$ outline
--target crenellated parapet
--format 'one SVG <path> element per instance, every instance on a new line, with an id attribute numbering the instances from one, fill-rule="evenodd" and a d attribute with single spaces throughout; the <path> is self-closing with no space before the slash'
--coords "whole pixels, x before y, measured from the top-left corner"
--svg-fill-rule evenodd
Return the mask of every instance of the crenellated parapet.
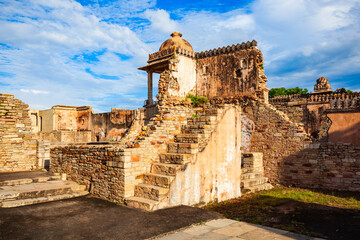
<path id="1" fill-rule="evenodd" d="M 214 56 L 218 55 L 223 54 L 229 53 L 241 50 L 253 49 L 251 48 L 257 47 L 257 41 L 255 40 L 251 41 L 252 42 L 249 41 L 245 42 L 234 45 L 223 47 L 205 51 L 200 52 L 196 53 L 196 58 L 202 58 Z"/>
<path id="2" fill-rule="evenodd" d="M 149 53 L 149 58 L 148 63 L 152 62 L 156 60 L 164 58 L 170 56 L 174 54 L 179 54 L 192 58 L 202 58 L 220 55 L 223 54 L 234 52 L 241 50 L 246 50 L 251 49 L 255 47 L 257 47 L 257 42 L 258 41 L 254 40 L 253 41 L 249 41 L 245 42 L 222 47 L 210 50 L 199 52 L 196 53 L 182 48 L 179 48 L 175 46 L 150 54 Z"/>
<path id="3" fill-rule="evenodd" d="M 177 54 L 183 55 L 191 58 L 195 58 L 196 57 L 196 53 L 192 52 L 182 48 L 178 48 L 174 46 L 175 47 L 173 47 L 156 52 L 155 53 L 149 54 L 149 58 L 148 63 L 153 62 L 153 61 L 168 57 L 172 55 Z"/>
<path id="4" fill-rule="evenodd" d="M 359 101 L 360 97 L 360 92 L 357 92 L 353 93 L 337 93 L 315 94 L 299 94 L 279 96 L 269 99 L 269 102 L 274 105 L 286 103 L 293 103 L 298 102 L 299 104 L 308 103 L 330 103 L 331 106 L 335 106 L 331 108 L 338 108 L 341 106 L 347 107 L 345 108 L 356 106 L 352 103 Z"/>

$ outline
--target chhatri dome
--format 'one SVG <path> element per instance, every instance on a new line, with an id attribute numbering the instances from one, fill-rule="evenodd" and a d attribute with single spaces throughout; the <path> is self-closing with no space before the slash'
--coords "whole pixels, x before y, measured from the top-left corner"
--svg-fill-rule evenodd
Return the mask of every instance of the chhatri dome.
<path id="1" fill-rule="evenodd" d="M 169 39 L 164 42 L 161 46 L 159 50 L 160 51 L 168 49 L 174 47 L 183 49 L 189 51 L 193 52 L 193 49 L 189 42 L 182 38 L 182 34 L 178 32 L 173 32 L 171 35 L 172 38 Z"/>

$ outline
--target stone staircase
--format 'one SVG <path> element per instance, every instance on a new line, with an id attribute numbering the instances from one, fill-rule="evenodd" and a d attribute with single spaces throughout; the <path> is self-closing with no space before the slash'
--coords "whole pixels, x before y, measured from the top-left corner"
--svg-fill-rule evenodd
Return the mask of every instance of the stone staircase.
<path id="1" fill-rule="evenodd" d="M 30 171 L 26 178 L 17 178 L 9 180 L 0 180 L 0 207 L 5 208 L 15 207 L 40 203 L 59 200 L 72 198 L 87 195 L 88 193 L 85 189 L 86 186 L 77 184 L 77 183 L 70 181 L 62 180 L 60 175 L 49 176 L 35 176 Z"/>
<path id="2" fill-rule="evenodd" d="M 150 172 L 143 174 L 143 182 L 137 185 L 135 188 L 134 196 L 127 198 L 127 202 L 128 206 L 139 208 L 146 210 L 155 210 L 166 206 L 161 206 L 161 202 L 165 200 L 168 196 L 171 183 L 175 178 L 177 171 L 185 170 L 187 164 L 195 162 L 195 155 L 204 149 L 212 132 L 213 132 L 218 122 L 218 120 L 224 109 L 208 109 L 206 110 L 197 111 L 197 115 L 187 119 L 187 124 L 182 127 L 180 134 L 175 135 L 173 143 L 169 143 L 167 147 L 167 153 L 159 154 L 159 163 L 153 163 Z"/>
<path id="3" fill-rule="evenodd" d="M 242 171 L 241 180 L 242 178 L 241 185 L 241 192 L 244 194 L 249 193 L 253 193 L 259 191 L 271 189 L 274 187 L 268 182 L 268 178 L 263 177 L 264 168 L 263 170 L 263 157 L 262 153 L 253 152 L 251 153 L 242 153 L 243 159 Z"/>

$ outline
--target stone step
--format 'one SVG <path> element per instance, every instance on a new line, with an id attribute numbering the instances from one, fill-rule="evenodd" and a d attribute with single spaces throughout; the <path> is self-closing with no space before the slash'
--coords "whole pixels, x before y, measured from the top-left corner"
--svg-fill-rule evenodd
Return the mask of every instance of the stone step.
<path id="1" fill-rule="evenodd" d="M 184 143 L 198 143 L 205 138 L 205 134 L 179 134 L 175 136 L 174 140 L 175 142 Z"/>
<path id="2" fill-rule="evenodd" d="M 248 172 L 249 173 L 244 173 L 241 175 L 241 179 L 244 180 L 257 178 L 261 178 L 262 177 L 262 173 L 258 173 Z"/>
<path id="3" fill-rule="evenodd" d="M 3 186 L 13 186 L 17 185 L 28 184 L 33 182 L 33 179 L 29 178 L 23 178 L 25 179 L 21 179 L 9 180 L 0 182 L 0 187 Z"/>
<path id="4" fill-rule="evenodd" d="M 145 173 L 143 176 L 143 183 L 145 184 L 158 186 L 159 187 L 168 188 L 175 177 L 166 175 L 151 173 Z"/>
<path id="5" fill-rule="evenodd" d="M 213 125 L 205 124 L 201 124 L 195 123 L 197 124 L 193 123 L 195 124 L 188 124 L 182 127 L 182 130 L 186 131 L 196 129 L 206 129 L 210 130 L 212 126 Z"/>
<path id="6" fill-rule="evenodd" d="M 169 175 L 176 175 L 177 170 L 185 166 L 182 164 L 178 164 L 160 163 L 154 163 L 152 166 L 151 172 L 156 174 Z"/>
<path id="7" fill-rule="evenodd" d="M 196 143 L 169 143 L 168 146 L 168 153 L 173 153 L 190 154 L 196 154 L 198 151 L 198 144 Z"/>
<path id="8" fill-rule="evenodd" d="M 177 164 L 185 164 L 193 161 L 194 159 L 194 155 L 192 154 L 188 154 L 170 153 L 165 153 L 163 154 L 159 154 L 160 163 Z"/>
<path id="9" fill-rule="evenodd" d="M 135 186 L 135 197 L 137 197 L 158 201 L 163 197 L 167 196 L 166 195 L 169 191 L 169 189 L 147 184 L 137 184 L 139 185 Z"/>
<path id="10" fill-rule="evenodd" d="M 194 122 L 198 122 L 205 123 L 203 124 L 210 123 L 208 124 L 216 122 L 217 118 L 216 116 L 208 116 L 204 115 L 206 116 L 199 116 L 195 118 L 189 118 L 187 119 L 188 123 L 188 124 Z"/>
<path id="11" fill-rule="evenodd" d="M 25 199 L 13 200 L 8 200 L 0 202 L 0 207 L 5 208 L 17 207 L 22 206 L 35 204 L 59 200 L 69 199 L 82 196 L 89 194 L 89 192 L 85 191 L 78 191 L 80 192 L 76 192 L 65 194 L 50 196 L 34 198 Z"/>
<path id="12" fill-rule="evenodd" d="M 56 180 L 60 180 L 62 176 L 58 175 L 53 175 L 55 176 L 46 176 L 31 178 L 16 179 L 12 180 L 1 181 L 0 183 L 0 187 L 3 186 L 13 186 L 27 184 L 39 182 L 43 182 Z"/>
<path id="13" fill-rule="evenodd" d="M 83 191 L 85 190 L 86 186 L 82 185 L 77 185 L 79 184 L 69 181 L 54 181 L 52 182 L 46 182 L 26 184 L 13 186 L 4 186 L 0 188 L 0 201 L 9 200 L 17 200 L 33 198 L 45 197 L 58 195 L 69 194 L 74 192 Z"/>
<path id="14" fill-rule="evenodd" d="M 270 183 L 266 183 L 264 184 L 263 184 L 251 187 L 243 188 L 241 189 L 243 190 L 241 190 L 243 194 L 250 193 L 254 193 L 259 191 L 268 190 L 272 189 L 273 187 Z"/>
<path id="15" fill-rule="evenodd" d="M 153 200 L 146 199 L 138 197 L 130 197 L 126 199 L 127 202 L 127 206 L 131 207 L 138 208 L 149 211 L 151 211 L 158 202 Z"/>
<path id="16" fill-rule="evenodd" d="M 183 134 L 207 134 L 207 135 L 211 133 L 211 129 L 210 128 L 208 129 L 182 129 L 181 132 Z"/>
<path id="17" fill-rule="evenodd" d="M 244 180 L 241 181 L 241 186 L 242 188 L 246 188 L 255 186 L 263 184 L 267 182 L 268 180 L 268 178 L 264 177 L 260 177 L 262 178 L 255 178 Z"/>
<path id="18" fill-rule="evenodd" d="M 244 166 L 240 169 L 242 170 L 242 174 L 254 173 L 261 174 L 265 171 L 262 169 L 264 169 L 263 166 L 257 167 L 256 168 L 252 167 L 244 167 Z"/>
<path id="19" fill-rule="evenodd" d="M 200 111 L 196 112 L 196 114 L 198 117 L 205 116 L 214 116 L 216 117 L 220 115 L 224 110 L 222 109 L 207 109 L 204 111 Z"/>

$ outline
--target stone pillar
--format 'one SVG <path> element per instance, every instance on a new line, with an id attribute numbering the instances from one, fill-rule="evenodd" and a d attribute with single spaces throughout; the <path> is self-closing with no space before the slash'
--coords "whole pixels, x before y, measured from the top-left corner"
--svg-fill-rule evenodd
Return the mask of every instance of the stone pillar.
<path id="1" fill-rule="evenodd" d="M 146 72 L 148 73 L 148 100 L 147 105 L 152 104 L 153 102 L 153 85 L 152 72 L 150 71 Z"/>

